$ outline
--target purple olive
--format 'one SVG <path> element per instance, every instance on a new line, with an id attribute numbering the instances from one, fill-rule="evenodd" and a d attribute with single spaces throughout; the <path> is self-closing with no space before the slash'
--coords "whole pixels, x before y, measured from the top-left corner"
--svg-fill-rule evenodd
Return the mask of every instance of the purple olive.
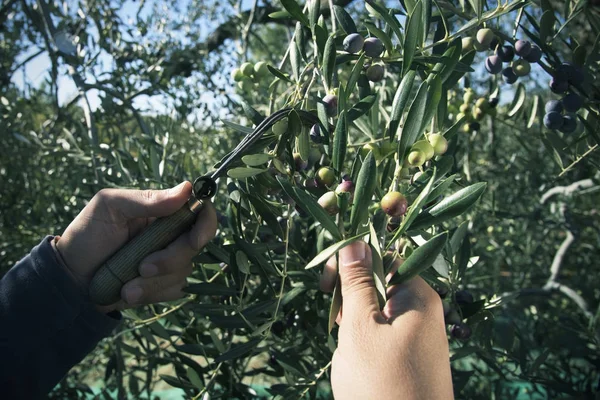
<path id="1" fill-rule="evenodd" d="M 463 323 L 458 323 L 460 324 L 455 324 L 452 328 L 451 333 L 452 331 L 452 336 L 456 338 L 456 339 L 463 340 L 469 339 L 471 336 L 472 332 L 471 328 L 467 325 Z"/>
<path id="2" fill-rule="evenodd" d="M 485 61 L 485 67 L 488 73 L 493 74 L 497 74 L 501 72 L 502 70 L 502 62 L 499 56 L 495 55 L 494 55 L 487 57 Z"/>
<path id="3" fill-rule="evenodd" d="M 384 45 L 379 39 L 374 37 L 370 37 L 364 41 L 363 50 L 366 56 L 374 58 L 379 57 L 383 53 L 384 49 Z"/>
<path id="4" fill-rule="evenodd" d="M 366 71 L 366 76 L 369 81 L 374 82 L 378 82 L 382 80 L 384 76 L 385 72 L 385 68 L 382 65 L 378 64 L 372 64 Z"/>
<path id="5" fill-rule="evenodd" d="M 570 133 L 574 132 L 577 128 L 577 120 L 576 116 L 572 115 L 567 115 L 563 117 L 563 123 L 559 130 L 564 133 Z"/>
<path id="6" fill-rule="evenodd" d="M 507 63 L 512 61 L 515 55 L 513 47 L 509 45 L 504 45 L 506 46 L 502 46 L 497 49 L 497 54 L 503 62 Z"/>
<path id="7" fill-rule="evenodd" d="M 542 51 L 540 47 L 534 44 L 533 44 L 530 51 L 528 55 L 523 57 L 525 60 L 531 63 L 536 63 L 540 61 L 542 55 Z"/>
<path id="8" fill-rule="evenodd" d="M 544 126 L 545 126 L 549 129 L 551 129 L 556 130 L 561 128 L 563 124 L 563 116 L 559 113 L 552 111 L 544 115 L 543 122 Z"/>
<path id="9" fill-rule="evenodd" d="M 518 56 L 522 57 L 526 57 L 530 52 L 532 47 L 530 42 L 529 41 L 521 40 L 517 40 L 515 44 L 515 52 Z"/>
<path id="10" fill-rule="evenodd" d="M 504 82 L 508 84 L 514 84 L 518 79 L 518 77 L 515 73 L 512 67 L 507 67 L 502 70 L 502 74 Z"/>
<path id="11" fill-rule="evenodd" d="M 565 95 L 562 100 L 562 104 L 564 108 L 567 112 L 577 112 L 583 105 L 583 101 L 581 97 L 577 94 L 575 93 L 570 93 L 566 95 Z"/>
<path id="12" fill-rule="evenodd" d="M 563 111 L 563 105 L 561 101 L 559 100 L 549 100 L 545 105 L 545 111 L 546 113 L 553 112 L 562 113 Z"/>
<path id="13" fill-rule="evenodd" d="M 343 41 L 343 49 L 350 54 L 354 54 L 359 52 L 363 48 L 364 42 L 364 38 L 360 34 L 356 33 L 352 33 L 345 37 Z"/>
<path id="14" fill-rule="evenodd" d="M 326 107 L 327 112 L 329 116 L 333 116 L 337 114 L 338 101 L 338 97 L 337 96 L 332 94 L 327 94 L 322 100 Z"/>

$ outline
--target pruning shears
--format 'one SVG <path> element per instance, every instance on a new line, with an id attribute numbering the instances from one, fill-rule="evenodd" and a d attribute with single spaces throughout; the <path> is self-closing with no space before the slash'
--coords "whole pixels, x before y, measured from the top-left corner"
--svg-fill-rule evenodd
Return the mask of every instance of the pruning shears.
<path id="1" fill-rule="evenodd" d="M 177 211 L 173 214 L 165 217 L 158 218 L 143 231 L 128 242 L 114 254 L 109 257 L 94 275 L 90 285 L 90 297 L 93 302 L 100 305 L 108 305 L 119 301 L 122 285 L 138 276 L 138 267 L 143 259 L 152 253 L 163 249 L 191 227 L 196 220 L 198 213 L 203 209 L 205 201 L 213 197 L 217 191 L 217 181 L 234 161 L 263 135 L 276 122 L 286 117 L 292 109 L 288 108 L 276 112 L 265 119 L 230 152 L 214 171 L 196 178 L 193 184 L 192 194 L 186 203 Z M 316 116 L 310 112 L 299 110 L 295 110 L 302 120 L 318 123 Z"/>

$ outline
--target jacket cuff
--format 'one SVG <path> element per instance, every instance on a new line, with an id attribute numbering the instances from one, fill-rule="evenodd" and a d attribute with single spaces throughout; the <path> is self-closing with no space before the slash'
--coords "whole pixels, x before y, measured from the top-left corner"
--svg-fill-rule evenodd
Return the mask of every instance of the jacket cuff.
<path id="1" fill-rule="evenodd" d="M 54 296 L 59 303 L 58 309 L 65 310 L 61 317 L 67 325 L 75 320 L 84 325 L 89 331 L 94 333 L 95 339 L 99 340 L 109 335 L 121 320 L 121 314 L 117 311 L 107 314 L 101 313 L 91 301 L 86 293 L 72 276 L 59 255 L 52 246 L 54 236 L 48 236 L 37 246 L 31 252 L 34 270 Z"/>

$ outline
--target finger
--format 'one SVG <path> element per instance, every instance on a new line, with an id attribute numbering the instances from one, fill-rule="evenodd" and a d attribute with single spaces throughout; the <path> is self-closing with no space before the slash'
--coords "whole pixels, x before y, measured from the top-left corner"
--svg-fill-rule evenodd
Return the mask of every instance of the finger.
<path id="1" fill-rule="evenodd" d="M 387 320 L 394 325 L 395 322 L 400 321 L 410 315 L 431 315 L 435 317 L 443 319 L 443 312 L 440 297 L 421 277 L 416 277 L 401 284 L 395 285 L 388 289 L 387 294 L 388 300 L 382 311 L 382 313 Z"/>
<path id="2" fill-rule="evenodd" d="M 131 305 L 149 304 L 164 301 L 168 301 L 183 296 L 181 289 L 186 285 L 186 278 L 191 273 L 192 267 L 191 263 L 184 268 L 181 268 L 177 273 L 161 276 L 157 276 L 149 278 L 141 277 L 137 277 L 124 285 L 121 292 L 121 296 L 127 305 Z M 172 288 L 177 287 L 181 292 L 179 297 L 173 297 L 175 293 L 179 293 Z"/>
<path id="3" fill-rule="evenodd" d="M 337 268 L 337 262 L 335 257 L 331 257 L 327 262 L 324 267 L 323 271 L 320 277 L 320 290 L 327 293 L 333 292 L 337 279 L 338 275 Z"/>
<path id="4" fill-rule="evenodd" d="M 176 212 L 186 201 L 190 196 L 192 187 L 191 183 L 186 181 L 172 188 L 163 190 L 137 190 L 115 189 L 104 189 L 97 194 L 98 199 L 110 209 L 116 211 L 126 220 L 144 217 L 158 217 L 170 215 Z"/>
<path id="5" fill-rule="evenodd" d="M 379 315 L 379 309 L 375 286 L 373 278 L 371 252 L 369 247 L 364 241 L 357 241 L 343 248 L 339 254 L 339 270 L 341 281 L 341 290 L 343 302 L 343 322 L 350 321 L 351 325 L 363 322 L 367 318 Z"/>
<path id="6" fill-rule="evenodd" d="M 217 225 L 217 220 L 215 208 L 210 201 L 205 201 L 205 205 L 198 215 L 195 225 L 190 231 L 183 234 L 163 250 L 151 254 L 140 263 L 139 272 L 142 277 L 149 277 L 172 274 L 182 267 L 190 264 L 192 258 L 197 255 L 208 242 L 213 239 L 216 233 Z"/>
<path id="7" fill-rule="evenodd" d="M 389 282 L 393 276 L 398 270 L 401 265 L 402 265 L 404 261 L 405 260 L 398 256 L 394 259 L 391 268 L 386 277 L 386 282 Z"/>

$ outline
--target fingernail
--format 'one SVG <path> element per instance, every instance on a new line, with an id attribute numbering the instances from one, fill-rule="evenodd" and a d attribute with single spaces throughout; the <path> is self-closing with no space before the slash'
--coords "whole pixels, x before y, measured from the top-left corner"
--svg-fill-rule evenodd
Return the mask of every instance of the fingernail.
<path id="1" fill-rule="evenodd" d="M 128 304 L 136 304 L 141 300 L 143 293 L 143 291 L 141 287 L 137 286 L 134 286 L 127 288 L 125 292 L 125 300 L 126 300 Z"/>
<path id="2" fill-rule="evenodd" d="M 361 241 L 357 241 L 347 246 L 340 251 L 340 264 L 347 265 L 355 262 L 365 260 L 366 252 L 365 248 L 366 244 Z"/>
<path id="3" fill-rule="evenodd" d="M 156 265 L 152 264 L 142 264 L 140 268 L 140 275 L 143 277 L 151 277 L 157 275 L 158 271 L 158 269 Z"/>

